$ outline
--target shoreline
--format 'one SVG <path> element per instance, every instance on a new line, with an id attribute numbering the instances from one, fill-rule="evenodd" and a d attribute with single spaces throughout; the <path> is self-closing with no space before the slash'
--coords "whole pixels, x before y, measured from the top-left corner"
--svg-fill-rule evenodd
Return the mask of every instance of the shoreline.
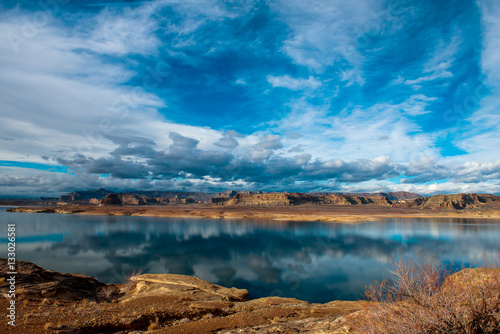
<path id="1" fill-rule="evenodd" d="M 412 219 L 424 218 L 445 219 L 480 219 L 491 220 L 500 219 L 500 211 L 494 210 L 480 210 L 446 211 L 396 208 L 376 206 L 371 207 L 339 206 L 306 205 L 296 206 L 216 206 L 191 204 L 189 205 L 167 206 L 111 206 L 67 205 L 52 207 L 21 206 L 6 211 L 13 212 L 71 214 L 101 216 L 131 216 L 208 219 L 252 219 L 278 221 L 287 221 L 357 223 L 395 218 Z"/>

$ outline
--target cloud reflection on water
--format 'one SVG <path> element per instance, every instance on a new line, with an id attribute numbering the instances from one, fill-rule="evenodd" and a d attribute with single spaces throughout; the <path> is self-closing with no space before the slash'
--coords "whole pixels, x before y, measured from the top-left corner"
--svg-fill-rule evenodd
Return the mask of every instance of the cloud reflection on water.
<path id="1" fill-rule="evenodd" d="M 367 285 L 387 274 L 387 261 L 402 248 L 408 254 L 437 255 L 444 261 L 466 261 L 479 258 L 486 253 L 493 257 L 499 250 L 500 225 L 462 221 L 459 225 L 450 221 L 424 220 L 390 220 L 386 222 L 373 222 L 354 225 L 340 224 L 284 222 L 272 223 L 262 221 L 179 219 L 136 217 L 99 217 L 41 214 L 7 213 L 1 211 L 2 221 L 16 221 L 19 239 L 18 258 L 34 262 L 48 269 L 66 272 L 78 272 L 94 276 L 105 282 L 120 282 L 125 274 L 142 268 L 145 273 L 173 273 L 197 276 L 217 284 L 247 288 L 253 297 L 279 295 L 317 302 L 325 302 L 337 299 L 356 299 Z M 47 236 L 61 235 L 63 239 L 54 239 Z"/>

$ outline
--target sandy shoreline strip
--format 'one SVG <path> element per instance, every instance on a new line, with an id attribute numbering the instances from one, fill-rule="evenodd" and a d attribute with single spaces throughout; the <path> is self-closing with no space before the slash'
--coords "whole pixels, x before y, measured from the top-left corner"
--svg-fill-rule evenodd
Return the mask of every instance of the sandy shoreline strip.
<path id="1" fill-rule="evenodd" d="M 197 205 L 174 206 L 170 207 L 162 206 L 126 206 L 122 207 L 78 206 L 70 206 L 44 207 L 18 207 L 11 211 L 15 212 L 49 213 L 71 214 L 105 216 L 134 216 L 157 217 L 188 218 L 223 219 L 251 219 L 281 221 L 311 221 L 355 223 L 378 220 L 389 218 L 418 218 L 463 219 L 486 219 L 491 220 L 500 219 L 500 211 L 475 210 L 449 211 L 430 211 L 387 208 L 382 207 L 358 208 L 339 206 L 326 207 L 322 206 L 266 207 L 229 207 Z"/>

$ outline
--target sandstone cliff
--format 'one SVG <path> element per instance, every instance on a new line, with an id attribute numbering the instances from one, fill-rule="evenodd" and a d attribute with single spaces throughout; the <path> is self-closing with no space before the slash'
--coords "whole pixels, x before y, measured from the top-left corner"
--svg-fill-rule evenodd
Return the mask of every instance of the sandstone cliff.
<path id="1" fill-rule="evenodd" d="M 446 195 L 434 195 L 430 197 L 420 198 L 408 202 L 395 204 L 396 207 L 414 208 L 419 207 L 421 208 L 445 210 L 454 210 L 475 209 L 485 207 L 496 207 L 500 208 L 500 196 L 487 194 L 461 193 L 460 194 Z"/>
<path id="2" fill-rule="evenodd" d="M 96 202 L 101 206 L 119 206 L 123 205 L 128 206 L 137 206 L 149 204 L 165 204 L 163 205 L 172 204 L 192 204 L 197 202 L 191 198 L 154 198 L 134 195 L 128 194 L 117 193 L 108 194 L 104 199 L 99 200 L 95 199 L 91 199 L 88 204 L 95 204 Z"/>
<path id="3" fill-rule="evenodd" d="M 334 194 L 316 195 L 301 193 L 289 193 L 285 192 L 283 193 L 242 194 L 237 194 L 231 199 L 226 200 L 220 199 L 211 202 L 217 204 L 231 206 L 235 205 L 248 206 L 284 206 L 310 204 L 325 205 L 355 205 L 370 204 L 382 206 L 391 206 L 392 202 L 385 196 L 361 196 Z"/>
<path id="4" fill-rule="evenodd" d="M 94 205 L 98 205 L 100 204 L 100 200 L 96 198 L 92 198 L 89 200 L 89 204 Z"/>
<path id="5" fill-rule="evenodd" d="M 118 196 L 123 204 L 126 205 L 144 205 L 145 203 L 144 199 L 141 197 L 133 195 L 127 194 L 119 194 Z"/>
<path id="6" fill-rule="evenodd" d="M 85 201 L 85 202 L 91 200 L 89 199 L 95 198 L 99 200 L 103 199 L 109 194 L 113 193 L 114 192 L 101 188 L 100 189 L 88 191 L 75 191 L 70 193 L 66 195 L 61 196 L 59 200 L 64 202 Z"/>
<path id="7" fill-rule="evenodd" d="M 284 192 L 280 193 L 265 193 L 261 191 L 238 191 L 232 190 L 216 193 L 188 192 L 156 191 L 127 191 L 116 193 L 101 188 L 101 189 L 90 191 L 77 191 L 61 196 L 59 200 L 61 204 L 89 204 L 98 205 L 107 195 L 116 194 L 120 200 L 124 205 L 147 205 L 170 204 L 183 204 L 203 202 L 214 204 L 222 204 L 231 200 L 239 205 L 281 205 L 318 204 L 348 205 L 365 204 L 389 205 L 399 201 L 408 201 L 420 197 L 420 195 L 407 192 L 369 193 L 291 193 Z M 102 205 L 107 205 L 108 200 L 104 200 Z"/>
<path id="8" fill-rule="evenodd" d="M 341 195 L 355 196 L 360 197 L 373 197 L 377 196 L 381 197 L 385 197 L 392 202 L 403 201 L 414 200 L 414 199 L 422 197 L 421 195 L 414 193 L 401 191 L 399 192 L 388 192 L 366 193 L 341 193 Z"/>
<path id="9" fill-rule="evenodd" d="M 102 206 L 107 206 L 111 205 L 118 206 L 124 205 L 123 204 L 118 195 L 113 193 L 112 194 L 108 194 L 105 198 L 99 201 L 99 205 Z"/>

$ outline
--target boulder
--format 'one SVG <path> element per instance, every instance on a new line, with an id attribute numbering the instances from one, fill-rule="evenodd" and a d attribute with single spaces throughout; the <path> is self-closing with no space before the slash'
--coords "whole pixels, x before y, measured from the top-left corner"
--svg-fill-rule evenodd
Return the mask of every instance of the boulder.
<path id="1" fill-rule="evenodd" d="M 83 275 L 65 273 L 61 273 L 43 269 L 43 268 L 27 261 L 16 261 L 15 266 L 17 274 L 15 275 L 16 285 L 16 296 L 23 298 L 45 298 L 76 301 L 85 299 L 92 300 L 96 300 L 105 284 L 101 283 L 92 277 Z M 5 282 L 11 275 L 8 274 L 9 270 L 7 259 L 0 257 L 0 276 L 4 282 L 0 288 L 0 292 L 3 297 L 7 296 L 9 289 L 9 285 Z"/>
<path id="2" fill-rule="evenodd" d="M 231 301 L 242 301 L 246 300 L 249 294 L 247 290 L 234 288 L 226 288 L 200 279 L 195 277 L 173 274 L 146 274 L 138 276 L 132 277 L 129 279 L 136 284 L 135 295 L 137 297 L 148 295 L 155 295 L 170 294 L 174 295 L 185 294 L 191 295 L 196 294 L 206 294 L 208 299 L 214 298 Z"/>

